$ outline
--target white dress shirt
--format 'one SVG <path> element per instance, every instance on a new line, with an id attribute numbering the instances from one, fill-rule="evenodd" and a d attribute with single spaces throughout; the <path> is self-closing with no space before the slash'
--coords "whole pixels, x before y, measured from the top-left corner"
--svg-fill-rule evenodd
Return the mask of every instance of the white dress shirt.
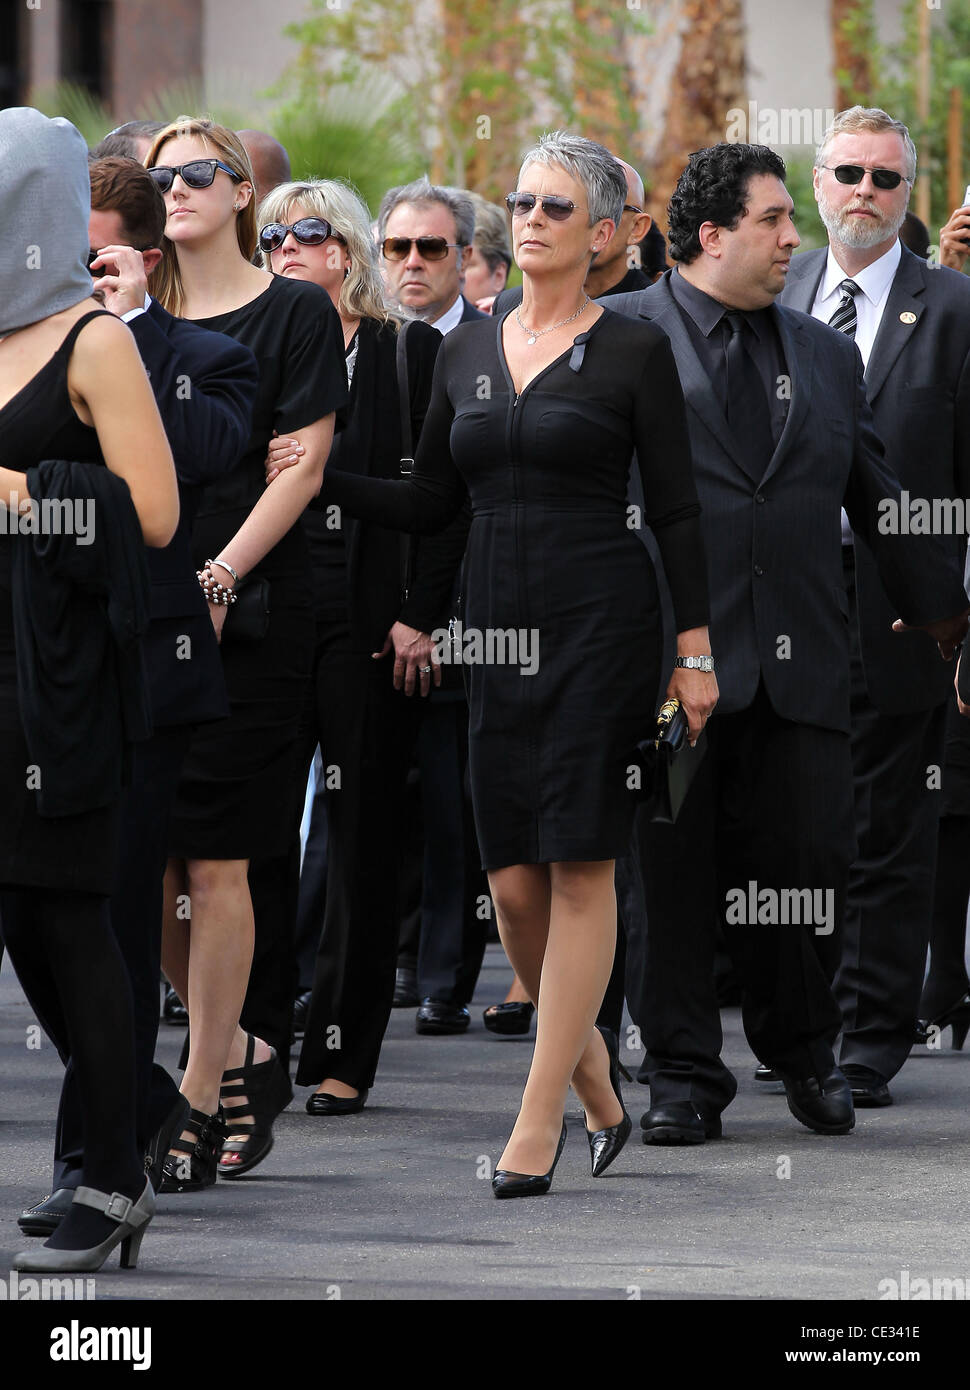
<path id="1" fill-rule="evenodd" d="M 452 306 L 431 325 L 444 336 L 460 323 L 464 310 L 464 302 L 460 293 Z"/>
<path id="2" fill-rule="evenodd" d="M 901 244 L 897 238 L 889 250 L 863 270 L 851 276 L 839 265 L 830 246 L 825 271 L 821 279 L 812 307 L 812 317 L 828 323 L 838 307 L 842 297 L 838 287 L 845 279 L 852 279 L 859 287 L 859 291 L 854 297 L 857 319 L 855 341 L 866 368 L 878 331 L 894 277 L 901 258 Z M 846 513 L 842 510 L 842 544 L 852 544 L 852 532 Z"/>
<path id="3" fill-rule="evenodd" d="M 141 307 L 137 307 L 121 316 L 123 322 L 129 322 L 138 316 L 148 311 L 151 304 L 151 296 L 146 292 L 144 303 Z"/>

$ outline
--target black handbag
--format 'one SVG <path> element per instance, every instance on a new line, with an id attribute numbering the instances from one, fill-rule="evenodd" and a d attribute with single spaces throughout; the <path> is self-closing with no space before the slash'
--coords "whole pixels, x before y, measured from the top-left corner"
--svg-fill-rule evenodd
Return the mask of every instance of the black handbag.
<path id="1" fill-rule="evenodd" d="M 261 641 L 268 634 L 270 611 L 270 585 L 268 580 L 262 577 L 247 577 L 240 581 L 235 591 L 237 595 L 236 602 L 230 605 L 222 631 L 222 642 L 249 643 Z"/>
<path id="2" fill-rule="evenodd" d="M 674 699 L 664 703 L 659 712 L 655 734 L 637 745 L 636 760 L 640 774 L 639 796 L 651 821 L 671 824 L 675 822 L 688 791 L 706 752 L 706 737 L 703 731 L 692 749 L 688 741 L 688 719 L 678 700 Z"/>

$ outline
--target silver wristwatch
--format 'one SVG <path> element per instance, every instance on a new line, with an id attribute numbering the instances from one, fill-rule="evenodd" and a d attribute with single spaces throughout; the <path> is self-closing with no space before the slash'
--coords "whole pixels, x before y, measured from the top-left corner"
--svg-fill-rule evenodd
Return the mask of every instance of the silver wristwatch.
<path id="1" fill-rule="evenodd" d="M 678 667 L 690 669 L 695 669 L 710 673 L 714 671 L 714 661 L 712 656 L 703 656 L 697 656 L 685 657 L 679 656 L 675 658 L 674 665 Z"/>

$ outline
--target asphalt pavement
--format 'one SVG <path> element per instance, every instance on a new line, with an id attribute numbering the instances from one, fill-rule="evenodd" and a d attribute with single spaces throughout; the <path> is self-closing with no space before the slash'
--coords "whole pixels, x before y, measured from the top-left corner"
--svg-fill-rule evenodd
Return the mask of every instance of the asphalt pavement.
<path id="1" fill-rule="evenodd" d="M 441 1038 L 416 1036 L 413 1010 L 393 1011 L 377 1082 L 364 1113 L 346 1118 L 310 1118 L 303 1088 L 277 1123 L 274 1152 L 250 1176 L 192 1195 L 162 1195 L 135 1272 L 119 1271 L 114 1254 L 96 1279 L 96 1297 L 162 1300 L 616 1300 L 886 1299 L 890 1281 L 960 1278 L 970 1296 L 968 1197 L 970 1052 L 933 1051 L 918 1047 L 892 1085 L 895 1106 L 860 1113 L 849 1137 L 815 1136 L 792 1119 L 784 1098 L 759 1088 L 736 1008 L 724 1010 L 725 1058 L 740 1079 L 739 1095 L 725 1116 L 724 1139 L 693 1148 L 646 1147 L 635 1134 L 609 1173 L 593 1180 L 578 1105 L 570 1100 L 568 1140 L 548 1196 L 497 1203 L 487 1180 L 511 1129 L 531 1053 L 531 1038 L 502 1040 L 484 1031 L 481 1009 L 503 998 L 511 972 L 499 947 L 489 947 L 467 1035 Z M 32 1016 L 6 960 L 0 976 L 0 1279 L 25 1241 L 15 1223 L 21 1209 L 49 1192 L 50 1153 L 61 1063 L 45 1038 L 38 1047 Z M 174 1070 L 183 1033 L 163 1025 L 158 1059 Z M 624 1095 L 635 1125 L 649 1102 L 646 1087 L 626 1082 Z M 633 1074 L 642 1052 L 627 1032 L 620 1055 Z"/>

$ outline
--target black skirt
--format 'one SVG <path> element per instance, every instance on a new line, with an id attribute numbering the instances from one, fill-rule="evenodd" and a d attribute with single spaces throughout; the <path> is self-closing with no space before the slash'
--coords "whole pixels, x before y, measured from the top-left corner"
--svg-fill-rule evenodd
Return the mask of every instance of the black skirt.
<path id="1" fill-rule="evenodd" d="M 257 642 L 235 642 L 228 636 L 220 647 L 230 704 L 230 718 L 199 727 L 194 737 L 180 779 L 169 835 L 170 855 L 181 859 L 248 859 L 285 853 L 292 840 L 293 822 L 306 790 L 299 763 L 299 730 L 309 682 L 315 636 L 305 539 L 295 527 L 253 573 L 267 577 L 271 589 L 268 634 Z M 239 517 L 200 519 L 193 538 L 202 565 L 238 529 Z"/>

